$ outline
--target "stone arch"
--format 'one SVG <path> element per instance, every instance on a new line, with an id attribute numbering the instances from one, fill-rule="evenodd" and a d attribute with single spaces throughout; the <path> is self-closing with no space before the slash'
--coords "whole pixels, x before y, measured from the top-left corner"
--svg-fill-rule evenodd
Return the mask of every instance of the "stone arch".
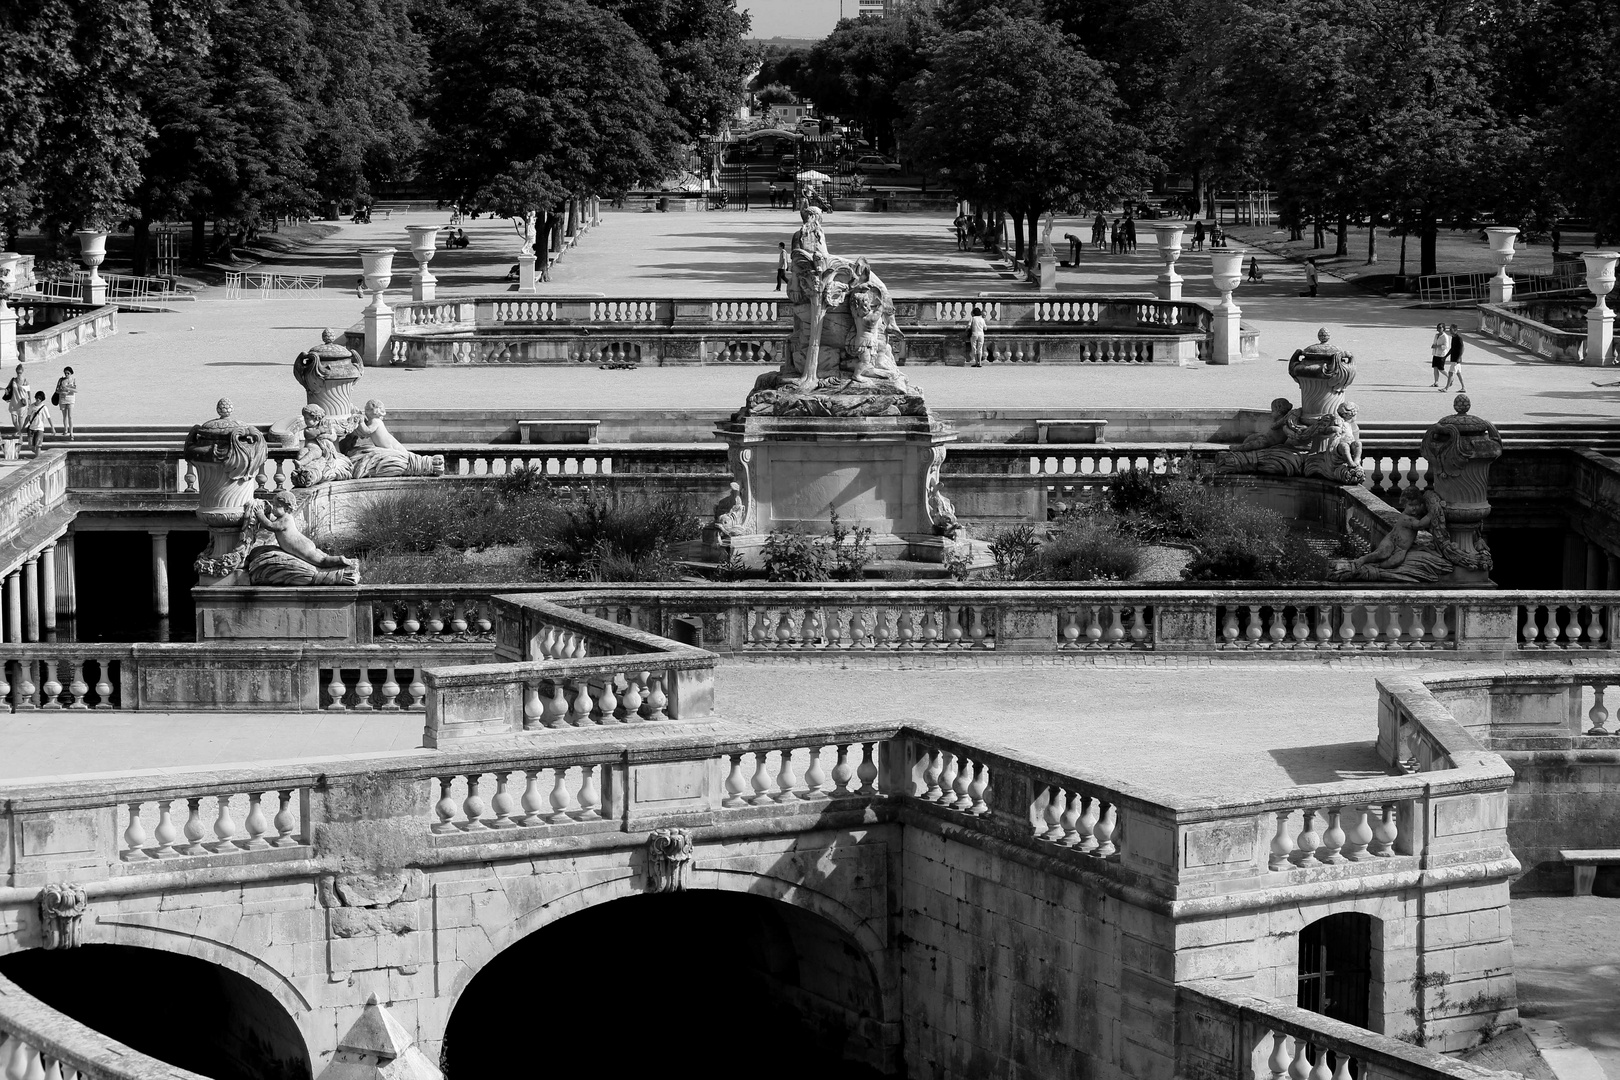
<path id="1" fill-rule="evenodd" d="M 275 998 L 300 1027 L 304 1027 L 304 1017 L 313 1015 L 313 1005 L 291 979 L 259 956 L 216 939 L 152 923 L 125 921 L 116 915 L 97 917 L 94 930 L 86 934 L 86 942 L 123 945 L 194 956 L 247 978 Z"/>

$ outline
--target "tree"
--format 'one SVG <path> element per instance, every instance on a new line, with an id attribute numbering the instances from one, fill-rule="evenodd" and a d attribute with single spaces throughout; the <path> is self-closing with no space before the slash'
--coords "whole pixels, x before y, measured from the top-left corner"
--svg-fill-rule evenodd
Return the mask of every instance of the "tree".
<path id="1" fill-rule="evenodd" d="M 667 104 L 689 140 L 703 134 L 715 134 L 741 105 L 749 75 L 759 61 L 760 47 L 745 38 L 751 24 L 747 11 L 738 11 L 732 0 L 598 0 L 599 5 L 621 17 L 658 59 L 668 91 Z"/>
<path id="2" fill-rule="evenodd" d="M 1137 192 L 1155 162 L 1142 147 L 1141 132 L 1119 118 L 1123 107 L 1101 65 L 1087 55 L 1076 40 L 1055 27 L 1028 19 L 1010 19 L 993 9 L 976 16 L 967 29 L 945 37 L 931 55 L 930 69 L 916 79 L 908 95 L 915 117 L 903 136 L 910 154 L 941 173 L 961 196 L 1008 210 L 1015 221 L 1016 255 L 1024 255 L 1025 223 L 1031 241 L 1036 222 L 1050 210 L 1104 206 Z"/>
<path id="3" fill-rule="evenodd" d="M 425 154 L 427 171 L 443 197 L 532 222 L 531 215 L 551 213 L 564 199 L 588 193 L 614 195 L 636 184 L 660 180 L 676 166 L 683 133 L 666 104 L 658 60 L 621 17 L 579 0 L 466 0 L 433 23 L 431 94 L 426 107 L 432 127 Z M 613 78 L 602 77 L 602 57 L 614 57 Z"/>
<path id="4" fill-rule="evenodd" d="M 939 35 L 939 28 L 930 9 L 906 4 L 889 16 L 866 15 L 840 21 L 828 37 L 817 43 L 793 75 L 792 88 L 812 100 L 823 113 L 830 113 L 858 126 L 881 151 L 893 151 L 897 124 L 904 114 L 899 88 L 919 74 L 927 64 L 928 52 Z"/>

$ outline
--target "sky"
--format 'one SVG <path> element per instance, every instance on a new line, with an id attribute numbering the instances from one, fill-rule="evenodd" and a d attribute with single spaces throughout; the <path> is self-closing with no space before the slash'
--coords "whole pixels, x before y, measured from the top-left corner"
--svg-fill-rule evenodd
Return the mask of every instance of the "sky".
<path id="1" fill-rule="evenodd" d="M 768 39 L 775 36 L 821 38 L 831 31 L 840 16 L 840 0 L 736 0 L 736 6 L 752 14 L 752 37 Z M 853 17 L 857 14 L 858 0 L 842 0 L 845 15 Z"/>

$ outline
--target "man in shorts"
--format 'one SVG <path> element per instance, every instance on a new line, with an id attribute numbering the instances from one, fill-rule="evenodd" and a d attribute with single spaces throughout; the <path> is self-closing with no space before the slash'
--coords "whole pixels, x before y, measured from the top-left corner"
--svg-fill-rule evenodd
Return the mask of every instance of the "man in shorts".
<path id="1" fill-rule="evenodd" d="M 1432 387 L 1440 390 L 1439 379 L 1446 366 L 1451 347 L 1451 339 L 1444 324 L 1440 323 L 1436 325 L 1436 332 L 1431 344 Z"/>
<path id="2" fill-rule="evenodd" d="M 1450 392 L 1454 376 L 1458 383 L 1459 390 L 1466 393 L 1466 388 L 1461 369 L 1464 344 L 1458 324 L 1451 324 L 1449 331 L 1450 341 L 1445 368 L 1446 382 L 1441 392 Z"/>

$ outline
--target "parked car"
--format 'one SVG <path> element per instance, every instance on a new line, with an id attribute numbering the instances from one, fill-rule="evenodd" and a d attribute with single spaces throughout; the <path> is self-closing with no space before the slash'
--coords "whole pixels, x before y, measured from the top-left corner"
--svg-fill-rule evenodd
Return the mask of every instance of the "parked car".
<path id="1" fill-rule="evenodd" d="M 880 155 L 874 154 L 868 154 L 857 158 L 853 165 L 854 171 L 861 173 L 898 173 L 902 171 L 901 165 Z"/>

